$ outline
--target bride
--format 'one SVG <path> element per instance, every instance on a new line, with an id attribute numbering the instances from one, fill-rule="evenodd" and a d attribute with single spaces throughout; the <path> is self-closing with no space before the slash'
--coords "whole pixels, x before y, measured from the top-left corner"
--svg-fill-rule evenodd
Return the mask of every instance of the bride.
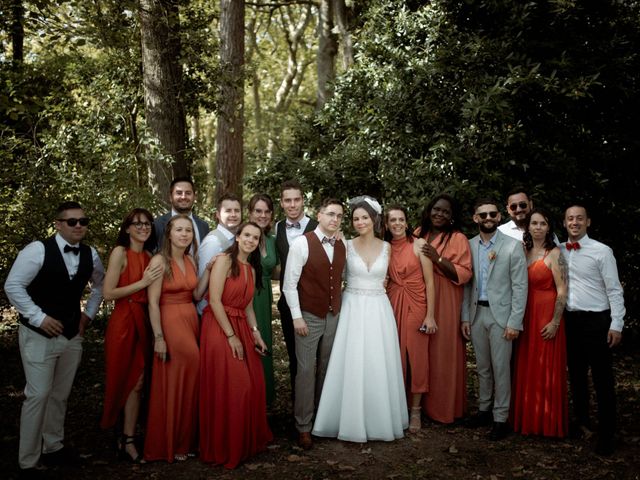
<path id="1" fill-rule="evenodd" d="M 390 252 L 390 245 L 375 236 L 380 233 L 382 209 L 376 200 L 366 196 L 351 200 L 353 225 L 358 234 L 356 238 L 347 242 L 346 288 L 343 293 L 340 317 L 313 430 L 314 435 L 322 437 L 336 437 L 341 440 L 364 442 L 371 440 L 389 441 L 403 437 L 403 431 L 408 425 L 408 415 L 397 332 L 393 312 L 384 288 Z"/>

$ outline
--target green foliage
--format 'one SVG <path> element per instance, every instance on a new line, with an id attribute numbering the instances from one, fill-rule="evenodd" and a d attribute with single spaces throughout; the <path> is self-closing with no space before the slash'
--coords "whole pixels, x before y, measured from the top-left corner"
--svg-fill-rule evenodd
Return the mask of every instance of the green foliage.
<path id="1" fill-rule="evenodd" d="M 444 190 L 460 199 L 468 212 L 476 196 L 487 195 L 502 199 L 514 184 L 525 184 L 533 194 L 537 204 L 549 207 L 559 221 L 566 204 L 576 201 L 586 202 L 593 214 L 592 236 L 612 246 L 617 255 L 631 313 L 637 319 L 639 289 L 634 283 L 640 262 L 637 252 L 639 211 L 632 193 L 640 187 L 635 165 L 640 152 L 637 136 L 640 113 L 639 3 L 631 1 L 567 2 L 559 0 L 529 2 L 480 1 L 396 2 L 372 1 L 357 39 L 357 64 L 337 80 L 334 99 L 323 110 L 299 123 L 294 147 L 263 163 L 250 181 L 254 190 L 274 191 L 277 184 L 286 177 L 298 177 L 310 190 L 315 201 L 328 194 L 344 198 L 363 193 L 375 195 L 385 202 L 400 201 L 408 207 L 414 220 L 430 197 Z"/>

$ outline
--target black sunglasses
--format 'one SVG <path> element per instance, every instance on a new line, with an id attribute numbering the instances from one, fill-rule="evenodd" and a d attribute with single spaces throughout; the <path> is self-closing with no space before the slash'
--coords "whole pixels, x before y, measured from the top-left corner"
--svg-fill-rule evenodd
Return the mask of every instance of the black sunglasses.
<path id="1" fill-rule="evenodd" d="M 523 201 L 518 203 L 513 203 L 509 205 L 509 209 L 514 212 L 519 208 L 522 210 L 526 209 L 528 207 L 528 203 Z"/>
<path id="2" fill-rule="evenodd" d="M 488 216 L 493 219 L 496 218 L 499 212 L 497 211 L 492 211 L 490 212 L 483 212 L 476 214 L 483 220 L 487 218 L 487 216 Z"/>
<path id="3" fill-rule="evenodd" d="M 64 222 L 66 222 L 68 226 L 73 227 L 75 227 L 78 223 L 82 226 L 87 226 L 89 223 L 90 219 L 87 217 L 83 217 L 81 218 L 74 218 L 60 219 L 62 218 L 57 219 L 57 221 Z"/>

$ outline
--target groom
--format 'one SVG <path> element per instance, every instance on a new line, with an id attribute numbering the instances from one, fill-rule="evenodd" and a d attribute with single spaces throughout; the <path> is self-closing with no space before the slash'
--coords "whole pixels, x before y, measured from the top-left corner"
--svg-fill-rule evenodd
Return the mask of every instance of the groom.
<path id="1" fill-rule="evenodd" d="M 340 227 L 344 212 L 342 203 L 334 199 L 328 199 L 323 202 L 317 217 L 318 225 L 314 231 L 305 234 L 294 241 L 289 250 L 283 284 L 283 291 L 292 315 L 295 334 L 295 349 L 297 360 L 297 373 L 295 379 L 295 393 L 294 414 L 297 428 L 299 432 L 299 444 L 305 451 L 312 447 L 311 429 L 314 412 L 320 396 L 337 326 L 341 302 L 341 291 L 342 275 L 346 260 L 346 250 L 343 242 L 334 238 Z"/>
<path id="2" fill-rule="evenodd" d="M 484 198 L 476 203 L 473 219 L 481 233 L 470 240 L 474 274 L 472 282 L 465 285 L 461 316 L 463 337 L 471 340 L 475 351 L 479 385 L 479 412 L 467 421 L 467 427 L 477 427 L 490 424 L 493 416 L 493 426 L 489 438 L 493 440 L 502 440 L 508 433 L 507 421 L 509 412 L 511 389 L 510 364 L 513 340 L 517 338 L 522 328 L 528 286 L 526 260 L 521 243 L 497 230 L 500 218 L 497 202 Z"/>

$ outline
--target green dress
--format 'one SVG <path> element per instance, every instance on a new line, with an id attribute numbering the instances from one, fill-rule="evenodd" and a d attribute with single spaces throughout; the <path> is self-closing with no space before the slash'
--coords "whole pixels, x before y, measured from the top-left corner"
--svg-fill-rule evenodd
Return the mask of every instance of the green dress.
<path id="1" fill-rule="evenodd" d="M 273 297 L 271 287 L 271 278 L 272 272 L 275 267 L 279 263 L 277 253 L 275 236 L 269 235 L 265 235 L 266 247 L 266 256 L 262 256 L 262 288 L 255 291 L 253 304 L 259 330 L 263 339 L 267 346 L 269 351 L 273 353 L 272 344 L 272 305 Z M 273 361 L 272 356 L 266 356 L 262 358 L 265 378 L 267 406 L 271 404 L 275 396 Z"/>

